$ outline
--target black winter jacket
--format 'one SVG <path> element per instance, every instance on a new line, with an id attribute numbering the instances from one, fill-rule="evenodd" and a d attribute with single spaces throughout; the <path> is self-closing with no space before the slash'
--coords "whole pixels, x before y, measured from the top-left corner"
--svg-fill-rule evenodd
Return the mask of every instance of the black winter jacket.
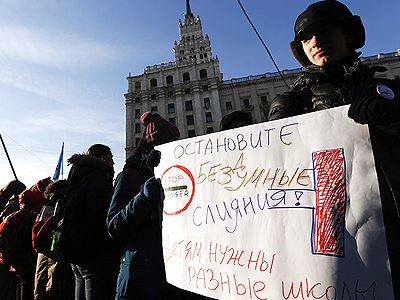
<path id="1" fill-rule="evenodd" d="M 80 154 L 74 154 L 68 161 L 72 166 L 68 176 L 69 185 L 79 185 L 79 196 L 80 216 L 75 220 L 82 224 L 80 232 L 82 236 L 78 237 L 82 242 L 81 249 L 81 255 L 83 262 L 98 255 L 110 255 L 115 256 L 115 250 L 116 246 L 112 244 L 112 241 L 108 234 L 106 224 L 106 217 L 112 194 L 112 184 L 114 171 L 101 159 L 91 156 Z"/>
<path id="2" fill-rule="evenodd" d="M 307 67 L 292 85 L 292 90 L 279 96 L 272 101 L 269 112 L 269 120 L 275 120 L 315 111 L 332 108 L 343 105 L 350 104 L 349 114 L 356 122 L 369 125 L 372 146 L 375 160 L 382 203 L 389 255 L 391 263 L 393 283 L 397 300 L 400 295 L 399 287 L 400 275 L 400 157 L 400 80 L 394 79 L 393 80 L 376 77 L 375 73 L 385 71 L 386 67 L 376 66 L 370 67 L 363 65 L 356 53 L 339 62 L 322 67 L 312 65 Z M 385 95 L 382 91 L 387 93 L 388 89 L 393 94 Z M 362 118 L 354 117 L 353 114 L 362 116 Z"/>

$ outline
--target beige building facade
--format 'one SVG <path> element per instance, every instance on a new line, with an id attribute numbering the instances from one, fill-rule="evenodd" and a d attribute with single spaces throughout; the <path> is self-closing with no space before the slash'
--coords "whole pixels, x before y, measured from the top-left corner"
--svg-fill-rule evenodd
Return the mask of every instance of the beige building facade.
<path id="1" fill-rule="evenodd" d="M 270 102 L 277 96 L 287 91 L 286 85 L 277 72 L 224 80 L 220 71 L 218 57 L 213 56 L 209 36 L 203 33 L 201 21 L 199 16 L 194 16 L 191 10 L 189 0 L 187 0 L 185 17 L 183 21 L 179 19 L 179 42 L 174 42 L 175 61 L 146 67 L 143 74 L 135 76 L 128 75 L 128 89 L 125 95 L 126 115 L 126 156 L 128 157 L 132 154 L 140 139 L 144 128 L 140 123 L 140 115 L 147 111 L 157 112 L 179 128 L 182 138 L 192 137 L 218 131 L 221 118 L 225 115 L 237 110 L 242 110 L 250 114 L 256 124 L 266 121 Z M 400 74 L 400 49 L 395 52 L 361 58 L 367 65 L 382 65 L 387 67 L 388 71 L 381 76 L 391 78 L 399 78 Z M 285 70 L 281 73 L 288 84 L 294 81 L 302 70 L 301 69 Z"/>

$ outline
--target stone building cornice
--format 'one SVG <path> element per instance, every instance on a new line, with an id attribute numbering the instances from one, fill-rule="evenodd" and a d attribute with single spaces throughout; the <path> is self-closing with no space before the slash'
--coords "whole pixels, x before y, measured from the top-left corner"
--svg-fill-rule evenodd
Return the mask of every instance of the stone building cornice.
<path id="1" fill-rule="evenodd" d="M 243 86 L 243 87 L 253 85 L 263 84 L 271 82 L 278 82 L 283 81 L 278 72 L 267 72 L 267 73 L 255 75 L 250 75 L 245 77 L 235 78 L 224 80 L 220 82 L 220 89 L 232 89 Z M 400 60 L 400 49 L 395 52 L 387 53 L 364 57 L 361 57 L 360 60 L 367 65 L 377 65 L 381 64 L 399 62 Z M 297 69 L 284 70 L 281 72 L 285 79 L 292 80 L 296 78 L 301 72 L 303 68 L 295 68 Z"/>

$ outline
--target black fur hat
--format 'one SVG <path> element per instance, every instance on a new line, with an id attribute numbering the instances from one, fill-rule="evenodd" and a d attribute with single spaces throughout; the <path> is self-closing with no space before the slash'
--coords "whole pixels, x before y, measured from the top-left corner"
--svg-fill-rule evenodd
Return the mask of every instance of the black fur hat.
<path id="1" fill-rule="evenodd" d="M 352 14 L 350 10 L 345 5 L 338 1 L 332 0 L 324 0 L 311 4 L 297 17 L 294 28 L 295 38 L 290 44 L 291 49 L 296 60 L 303 66 L 307 66 L 312 64 L 307 57 L 303 50 L 301 43 L 302 38 L 310 29 L 327 24 L 333 24 L 341 26 L 348 32 L 353 35 L 353 39 L 350 45 L 354 50 L 358 49 L 364 46 L 365 42 L 365 30 L 360 17 Z"/>

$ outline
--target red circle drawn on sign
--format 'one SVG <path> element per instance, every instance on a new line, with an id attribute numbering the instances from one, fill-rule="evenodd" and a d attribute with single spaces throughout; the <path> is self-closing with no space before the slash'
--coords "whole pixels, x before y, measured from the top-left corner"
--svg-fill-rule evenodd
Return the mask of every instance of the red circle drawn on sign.
<path id="1" fill-rule="evenodd" d="M 188 201 L 183 208 L 178 210 L 174 212 L 169 212 L 165 210 L 162 211 L 167 215 L 171 216 L 173 215 L 177 215 L 183 212 L 188 208 L 192 201 L 194 196 L 195 190 L 195 183 L 194 178 L 190 171 L 185 167 L 180 165 L 175 165 L 166 169 L 163 174 L 161 178 L 161 182 L 162 181 L 164 176 L 169 170 L 173 168 L 177 168 L 184 172 L 189 178 L 192 184 L 192 191 L 191 196 L 190 196 Z"/>

